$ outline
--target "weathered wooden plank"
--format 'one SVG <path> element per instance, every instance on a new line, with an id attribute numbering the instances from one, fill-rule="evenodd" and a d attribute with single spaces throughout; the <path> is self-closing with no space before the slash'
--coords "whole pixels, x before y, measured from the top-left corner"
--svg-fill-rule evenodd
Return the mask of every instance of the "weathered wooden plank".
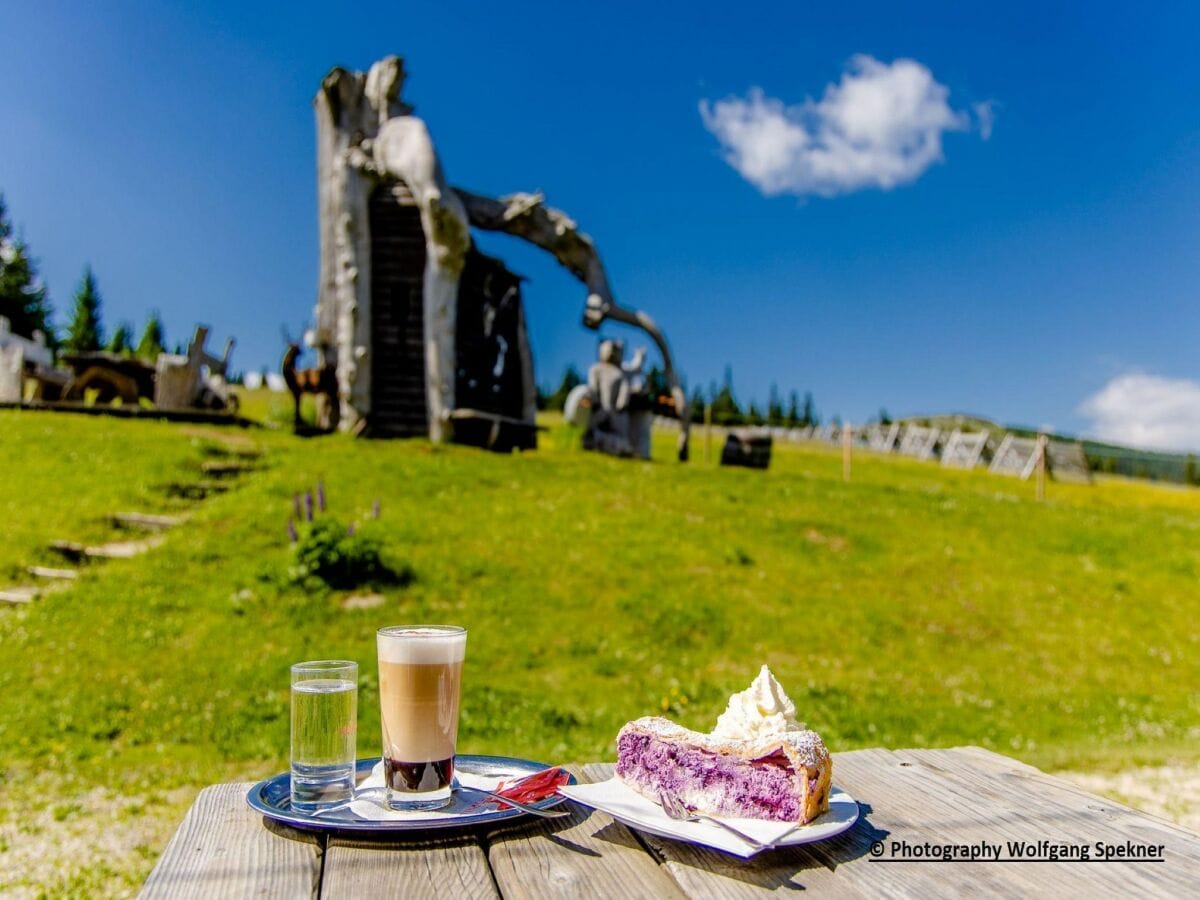
<path id="1" fill-rule="evenodd" d="M 568 818 L 535 822 L 525 820 L 513 827 L 489 833 L 488 859 L 502 895 L 506 898 L 547 898 L 568 896 L 574 898 L 630 897 L 667 898 L 683 896 L 676 884 L 639 842 L 629 829 L 604 814 L 571 804 L 575 812 Z M 587 766 L 582 771 L 572 768 L 581 781 L 603 780 L 611 775 L 611 766 Z"/>
<path id="2" fill-rule="evenodd" d="M 498 897 L 485 854 L 476 835 L 456 835 L 443 840 L 399 842 L 330 837 L 327 842 L 319 896 L 336 900 L 361 897 L 384 898 L 469 898 Z"/>
<path id="3" fill-rule="evenodd" d="M 320 844 L 315 836 L 276 825 L 265 826 L 265 820 L 246 805 L 245 796 L 251 785 L 247 783 L 216 785 L 202 790 L 141 891 L 142 898 L 193 898 L 267 896 L 273 897 L 310 898 L 319 880 L 321 868 Z"/>
<path id="4" fill-rule="evenodd" d="M 1196 855 L 1200 850 L 1200 836 L 1095 797 L 1025 765 L 976 748 L 937 751 L 858 751 L 838 756 L 835 779 L 872 808 L 870 823 L 884 833 L 885 856 L 891 856 L 891 842 L 902 840 L 912 844 L 1000 844 L 1007 857 L 1009 841 L 1089 845 L 1095 858 L 1094 842 L 1164 843 L 1168 862 L 1080 862 L 1036 863 L 958 862 L 950 864 L 911 861 L 885 864 L 862 860 L 841 869 L 839 876 L 863 888 L 903 895 L 981 891 L 1005 895 L 1074 896 L 1111 892 L 1115 884 L 1132 893 L 1188 894 L 1200 881 Z"/>

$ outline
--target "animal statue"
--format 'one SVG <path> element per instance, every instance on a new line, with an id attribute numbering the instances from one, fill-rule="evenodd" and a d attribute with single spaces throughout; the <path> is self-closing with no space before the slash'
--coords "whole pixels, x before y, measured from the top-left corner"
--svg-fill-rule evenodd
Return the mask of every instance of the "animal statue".
<path id="1" fill-rule="evenodd" d="M 289 342 L 282 361 L 281 370 L 286 385 L 293 398 L 294 408 L 294 427 L 297 431 L 302 428 L 300 409 L 302 394 L 309 393 L 317 395 L 319 406 L 324 400 L 324 408 L 330 414 L 336 414 L 338 395 L 338 389 L 335 366 L 331 363 L 307 369 L 296 369 L 296 362 L 301 352 L 299 344 L 295 342 Z M 319 426 L 329 428 L 328 423 L 320 421 L 328 417 L 319 410 L 318 419 Z"/>

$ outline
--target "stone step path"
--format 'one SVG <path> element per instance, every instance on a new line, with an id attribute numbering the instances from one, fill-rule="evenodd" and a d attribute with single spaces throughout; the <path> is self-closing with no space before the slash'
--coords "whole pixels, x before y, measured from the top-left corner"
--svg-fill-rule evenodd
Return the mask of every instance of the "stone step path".
<path id="1" fill-rule="evenodd" d="M 22 605 L 27 604 L 34 600 L 64 589 L 70 585 L 70 581 L 63 580 L 44 584 L 24 585 L 8 587 L 0 590 L 0 603 L 11 605 Z"/>
<path id="2" fill-rule="evenodd" d="M 235 459 L 205 461 L 201 466 L 201 471 L 210 478 L 221 478 L 236 477 L 259 468 L 251 463 Z"/>
<path id="3" fill-rule="evenodd" d="M 78 576 L 78 572 L 73 569 L 54 568 L 38 566 L 30 566 L 26 568 L 27 573 L 37 578 L 59 580 L 75 580 Z"/>
<path id="4" fill-rule="evenodd" d="M 73 561 L 82 562 L 93 559 L 128 559 L 140 555 L 161 545 L 165 537 L 161 534 L 138 540 L 114 542 L 93 546 L 87 546 L 77 542 L 62 540 L 53 541 L 48 545 L 51 550 Z"/>
<path id="5" fill-rule="evenodd" d="M 185 517 L 166 515 L 131 512 L 115 513 L 111 518 L 113 525 L 118 528 L 147 530 L 152 531 L 162 531 L 180 525 L 185 521 Z"/>
<path id="6" fill-rule="evenodd" d="M 179 482 L 166 485 L 165 490 L 168 497 L 179 499 L 195 501 L 201 501 L 205 499 L 211 494 L 217 494 L 224 493 L 230 490 L 230 485 L 224 481 L 214 480 L 208 480 L 199 482 Z"/>
<path id="7" fill-rule="evenodd" d="M 155 549 L 163 543 L 167 531 L 184 523 L 188 516 L 133 512 L 121 512 L 110 515 L 109 520 L 114 528 L 140 532 L 143 536 L 136 539 L 91 545 L 69 540 L 51 541 L 49 548 L 72 563 L 81 565 L 99 560 L 130 559 Z M 212 494 L 221 494 L 230 490 L 235 479 L 258 468 L 259 453 L 230 450 L 231 457 L 202 462 L 200 468 L 205 480 L 191 483 L 180 482 L 168 484 L 163 489 L 167 496 L 200 502 Z M 29 566 L 24 570 L 38 582 L 0 588 L 0 604 L 24 605 L 46 595 L 69 587 L 78 577 L 77 569 L 38 566 Z"/>

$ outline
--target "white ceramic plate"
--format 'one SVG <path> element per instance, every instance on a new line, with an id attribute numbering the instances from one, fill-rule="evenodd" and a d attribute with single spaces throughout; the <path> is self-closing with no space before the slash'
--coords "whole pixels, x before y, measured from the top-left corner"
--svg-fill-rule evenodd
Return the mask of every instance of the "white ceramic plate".
<path id="1" fill-rule="evenodd" d="M 559 793 L 578 803 L 604 812 L 627 825 L 658 836 L 703 845 L 747 859 L 765 849 L 803 844 L 824 840 L 845 832 L 858 820 L 859 811 L 858 804 L 850 795 L 835 786 L 831 788 L 829 811 L 810 824 L 797 827 L 787 823 L 735 818 L 726 819 L 731 826 L 768 846 L 756 846 L 744 841 L 717 825 L 705 821 L 689 822 L 674 820 L 667 816 L 659 805 L 638 794 L 616 778 L 597 783 L 568 785 L 560 788 Z"/>

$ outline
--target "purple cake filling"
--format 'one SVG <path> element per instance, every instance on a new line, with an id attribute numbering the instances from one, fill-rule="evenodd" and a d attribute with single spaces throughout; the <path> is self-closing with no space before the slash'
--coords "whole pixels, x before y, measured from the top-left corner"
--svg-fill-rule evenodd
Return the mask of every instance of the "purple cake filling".
<path id="1" fill-rule="evenodd" d="M 652 797 L 664 792 L 677 796 L 686 804 L 729 815 L 792 822 L 800 821 L 803 815 L 800 778 L 789 768 L 768 763 L 755 763 L 723 756 L 693 747 L 665 742 L 646 734 L 626 733 L 619 737 L 616 773 L 628 782 L 634 783 Z"/>

